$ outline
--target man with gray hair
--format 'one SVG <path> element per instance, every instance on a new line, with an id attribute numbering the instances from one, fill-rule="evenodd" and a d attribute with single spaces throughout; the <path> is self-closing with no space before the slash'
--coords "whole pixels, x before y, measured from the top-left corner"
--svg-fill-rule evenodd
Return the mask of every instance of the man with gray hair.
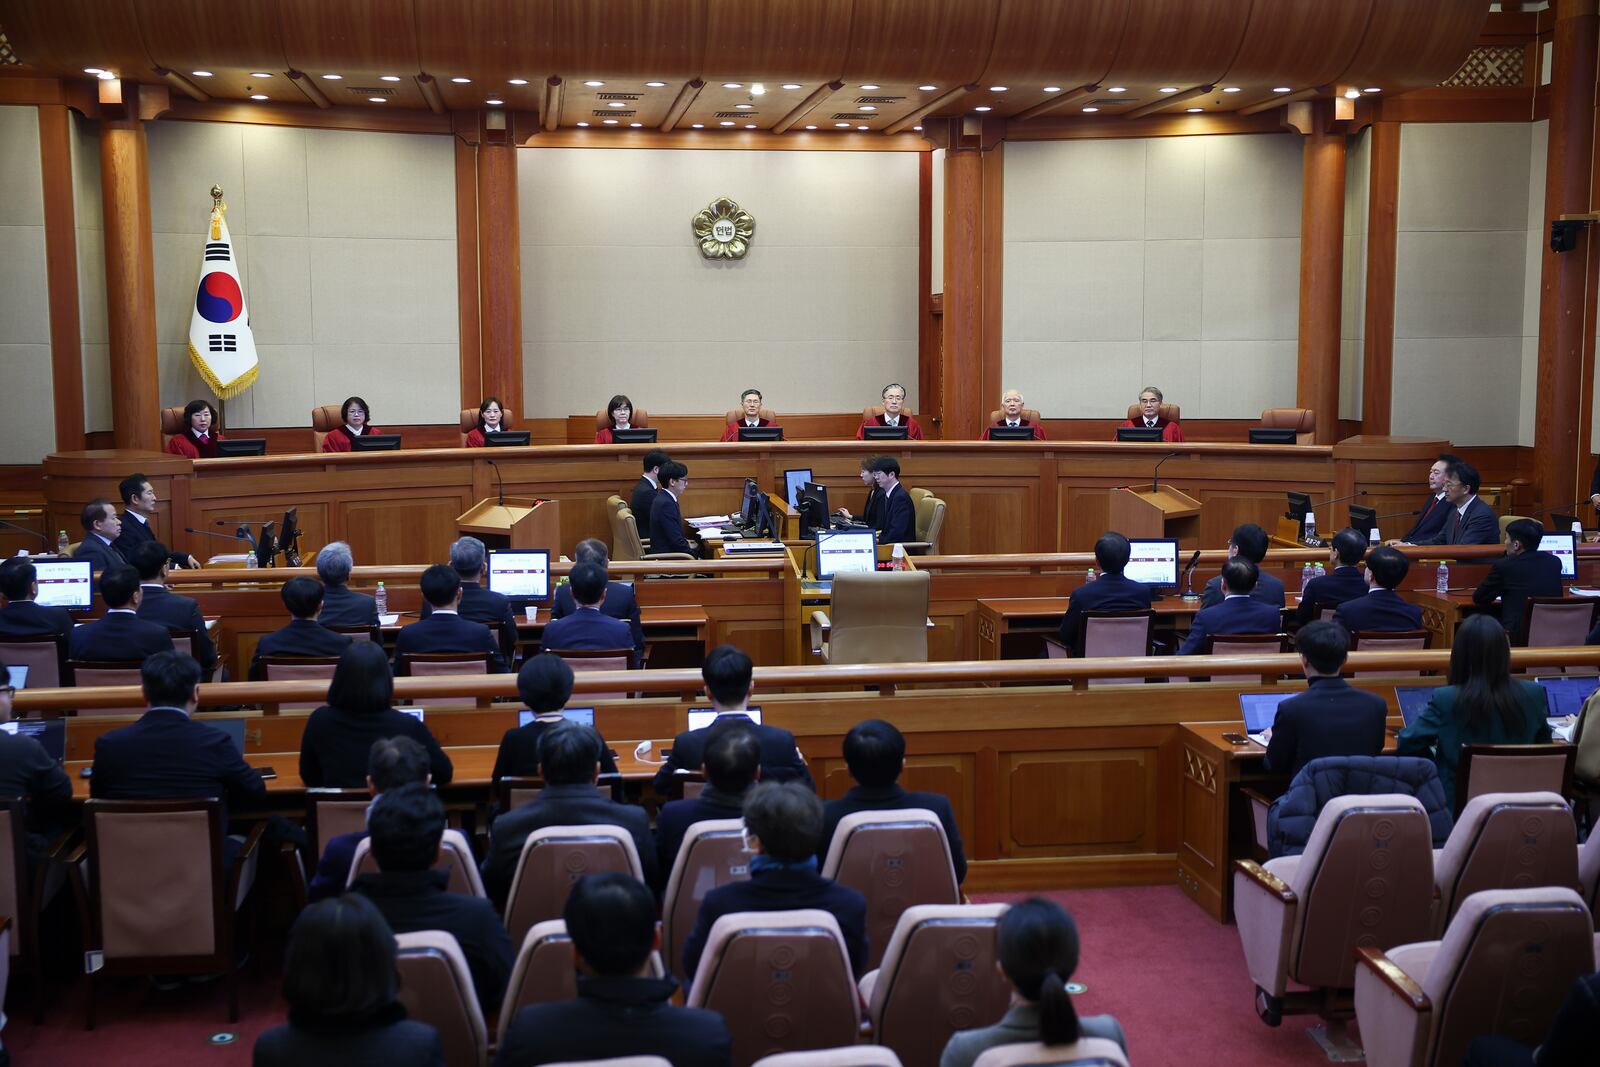
<path id="1" fill-rule="evenodd" d="M 994 422 L 983 431 L 982 440 L 991 440 L 990 430 L 999 427 L 1027 427 L 1033 430 L 1033 440 L 1046 440 L 1045 428 L 1037 421 L 1028 419 L 1024 414 L 1025 399 L 1022 393 L 1015 389 L 1006 389 L 1002 395 L 1000 412 Z"/>
<path id="2" fill-rule="evenodd" d="M 599 606 L 600 613 L 629 623 L 637 663 L 644 664 L 644 642 L 639 605 L 631 583 L 608 580 L 603 601 Z M 592 562 L 609 569 L 609 551 L 604 541 L 591 538 L 579 542 L 574 551 L 574 563 Z M 556 620 L 572 614 L 578 609 L 568 584 L 564 583 L 556 588 L 552 604 L 552 619 Z"/>
<path id="3" fill-rule="evenodd" d="M 317 622 L 326 627 L 376 626 L 379 622 L 374 596 L 348 589 L 348 583 L 354 564 L 350 545 L 341 541 L 327 543 L 318 553 L 315 564 L 318 575 L 324 586 L 324 596 Z"/>
<path id="4" fill-rule="evenodd" d="M 905 426 L 908 439 L 923 440 L 925 435 L 914 416 L 904 410 L 907 393 L 905 386 L 899 383 L 890 383 L 881 390 L 882 403 L 880 412 L 863 422 L 856 435 L 856 440 L 864 440 L 868 426 L 893 427 Z"/>
<path id="5" fill-rule="evenodd" d="M 481 623 L 498 630 L 499 643 L 508 665 L 513 664 L 518 636 L 516 620 L 508 597 L 486 588 L 488 567 L 486 550 L 483 542 L 475 537 L 463 536 L 450 545 L 449 564 L 461 580 L 461 597 L 458 613 L 464 619 Z M 424 619 L 432 613 L 432 607 L 424 598 L 420 614 Z"/>

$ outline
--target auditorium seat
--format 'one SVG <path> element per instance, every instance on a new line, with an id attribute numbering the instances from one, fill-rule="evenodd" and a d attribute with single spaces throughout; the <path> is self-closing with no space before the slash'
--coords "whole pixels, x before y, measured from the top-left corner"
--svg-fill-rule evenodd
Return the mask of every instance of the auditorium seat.
<path id="1" fill-rule="evenodd" d="M 682 963 L 683 946 L 696 921 L 702 901 L 710 890 L 735 881 L 747 880 L 749 857 L 743 842 L 743 819 L 702 820 L 691 824 L 684 836 L 666 883 L 662 909 L 661 942 L 671 974 L 680 979 L 684 978 Z"/>
<path id="2" fill-rule="evenodd" d="M 1297 433 L 1296 444 L 1313 444 L 1315 439 L 1316 415 L 1314 409 L 1302 408 L 1270 408 L 1262 411 L 1260 423 L 1261 427 L 1271 429 L 1294 429 Z M 1175 413 L 1172 418 L 1177 419 Z"/>
<path id="3" fill-rule="evenodd" d="M 497 778 L 492 784 L 497 799 L 499 812 L 503 813 L 536 800 L 544 788 L 543 778 L 536 776 L 508 776 Z M 619 800 L 622 777 L 619 773 L 602 773 L 597 776 L 595 788 L 600 795 L 608 799 Z"/>
<path id="4" fill-rule="evenodd" d="M 525 841 L 508 894 L 504 922 L 514 942 L 519 942 L 528 929 L 540 922 L 561 916 L 573 882 L 584 875 L 613 870 L 644 881 L 642 866 L 631 835 L 624 828 L 608 825 L 543 827 L 532 832 Z"/>
<path id="5" fill-rule="evenodd" d="M 529 929 L 520 946 L 498 1015 L 496 1043 L 503 1043 L 509 1027 L 519 1009 L 533 1004 L 566 1001 L 576 998 L 577 990 L 572 941 L 561 918 L 539 922 Z M 649 958 L 651 977 L 665 977 L 660 954 L 652 951 Z"/>
<path id="6" fill-rule="evenodd" d="M 922 808 L 908 808 L 889 811 L 860 811 L 845 816 L 837 823 L 820 874 L 863 894 L 867 903 L 866 929 L 869 951 L 867 967 L 877 967 L 903 912 L 918 904 L 959 905 L 961 896 L 943 826 L 933 812 Z"/>
<path id="7" fill-rule="evenodd" d="M 1529 647 L 1582 647 L 1594 623 L 1596 610 L 1600 607 L 1600 600 L 1584 597 L 1543 597 L 1529 596 L 1525 601 L 1516 643 Z M 1594 667 L 1530 666 L 1523 672 L 1530 675 L 1571 673 L 1594 674 Z"/>
<path id="8" fill-rule="evenodd" d="M 1352 635 L 1351 651 L 1377 652 L 1382 651 L 1402 651 L 1427 649 L 1431 642 L 1431 632 L 1424 630 L 1408 631 L 1357 631 Z M 1399 670 L 1390 669 L 1375 671 L 1358 671 L 1353 673 L 1354 678 L 1379 677 L 1421 676 L 1422 670 Z"/>
<path id="9" fill-rule="evenodd" d="M 138 686 L 142 684 L 141 661 L 96 661 L 68 660 L 67 671 L 74 687 L 81 688 L 103 686 Z M 142 705 L 122 707 L 89 707 L 76 709 L 76 714 L 81 717 L 89 717 L 142 714 L 145 709 Z"/>
<path id="10" fill-rule="evenodd" d="M 1121 1046 L 1111 1039 L 1085 1038 L 1071 1045 L 1047 1045 L 1036 1042 L 997 1046 L 984 1051 L 974 1062 L 974 1067 L 1020 1067 L 1024 1065 L 1048 1067 L 1128 1067 L 1129 1061 Z"/>
<path id="11" fill-rule="evenodd" d="M 1155 610 L 1106 611 L 1088 610 L 1082 613 L 1083 622 L 1077 641 L 1076 655 L 1087 658 L 1147 657 L 1154 654 Z M 1089 685 L 1138 684 L 1145 682 L 1145 677 L 1090 679 Z"/>
<path id="12" fill-rule="evenodd" d="M 633 648 L 619 648 L 613 649 L 541 649 L 559 657 L 575 672 L 625 671 L 633 668 Z M 626 699 L 632 695 L 628 690 L 585 692 L 585 699 L 593 701 Z"/>
<path id="13" fill-rule="evenodd" d="M 890 1049 L 873 1045 L 853 1045 L 845 1047 L 774 1054 L 757 1060 L 752 1067 L 902 1067 L 902 1060 Z"/>
<path id="14" fill-rule="evenodd" d="M 22 797 L 0 797 L 0 916 L 8 916 L 12 922 L 8 946 L 0 965 L 4 965 L 15 959 L 29 979 L 27 987 L 33 998 L 33 1018 L 36 1023 L 42 1019 L 45 1007 L 43 957 L 40 940 L 39 916 L 51 903 L 66 883 L 66 857 L 72 846 L 75 831 L 62 836 L 49 844 L 44 855 L 36 860 L 28 856 L 25 818 L 27 803 Z M 4 1003 L 4 992 L 0 989 L 0 1006 Z"/>
<path id="15" fill-rule="evenodd" d="M 60 687 L 62 683 L 61 667 L 66 658 L 64 642 L 54 634 L 9 637 L 0 642 L 0 663 L 9 666 L 24 666 L 28 668 L 27 686 L 31 689 Z"/>
<path id="16" fill-rule="evenodd" d="M 927 639 L 930 575 L 924 571 L 839 573 L 833 580 L 830 614 L 815 609 L 811 615 L 812 652 L 831 664 L 927 662 Z"/>
<path id="17" fill-rule="evenodd" d="M 319 680 L 331 682 L 339 660 L 334 657 L 262 656 L 256 661 L 261 667 L 266 681 L 303 680 Z M 326 701 L 279 703 L 279 712 L 289 711 L 314 710 Z"/>
<path id="18" fill-rule="evenodd" d="M 1558 794 L 1551 793 L 1487 793 L 1474 798 L 1464 807 L 1443 849 L 1435 853 L 1436 908 L 1432 928 L 1435 934 L 1445 929 L 1458 907 L 1471 895 L 1480 891 L 1545 886 L 1575 887 L 1579 884 L 1575 823 L 1569 808 Z"/>
<path id="19" fill-rule="evenodd" d="M 443 833 L 438 861 L 434 864 L 434 870 L 449 870 L 448 892 L 483 898 L 487 896 L 467 838 L 460 830 L 446 828 Z M 371 840 L 369 836 L 358 842 L 346 883 L 347 887 L 351 886 L 359 875 L 377 873 L 380 869 L 371 852 Z"/>
<path id="20" fill-rule="evenodd" d="M 1600 906 L 1600 834 L 1591 832 L 1579 854 L 1579 874 L 1583 897 L 1587 906 L 1593 911 Z"/>
<path id="21" fill-rule="evenodd" d="M 495 653 L 443 652 L 431 653 L 407 652 L 396 655 L 394 673 L 396 677 L 416 677 L 448 675 L 474 675 L 491 673 L 491 664 Z"/>
<path id="22" fill-rule="evenodd" d="M 1472 798 L 1488 793 L 1516 793 L 1549 792 L 1564 798 L 1570 795 L 1577 752 L 1576 746 L 1567 743 L 1553 742 L 1544 744 L 1468 744 L 1461 747 L 1456 778 L 1456 796 L 1452 798 L 1455 810 L 1461 811 Z"/>
<path id="23" fill-rule="evenodd" d="M 1240 633 L 1236 634 L 1207 634 L 1203 654 L 1223 656 L 1232 655 L 1266 655 L 1290 652 L 1290 641 L 1287 635 L 1282 633 Z"/>
<path id="24" fill-rule="evenodd" d="M 409 1017 L 434 1027 L 441 1039 L 445 1067 L 485 1067 L 488 1053 L 488 1035 L 469 969 L 461 949 L 454 936 L 440 930 L 396 934 L 399 998 Z"/>
<path id="25" fill-rule="evenodd" d="M 345 833 L 366 831 L 366 812 L 372 803 L 373 795 L 368 788 L 307 787 L 306 792 L 306 829 L 314 860 L 322 856 L 330 839 Z"/>

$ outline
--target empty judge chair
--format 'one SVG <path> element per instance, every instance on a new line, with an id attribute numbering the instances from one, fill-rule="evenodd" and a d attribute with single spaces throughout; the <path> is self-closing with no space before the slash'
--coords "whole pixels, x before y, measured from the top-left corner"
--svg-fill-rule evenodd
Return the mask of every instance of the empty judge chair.
<path id="1" fill-rule="evenodd" d="M 645 409 L 636 407 L 631 411 L 630 426 L 634 428 L 647 428 L 651 425 L 648 420 L 648 413 Z M 597 410 L 595 417 L 595 428 L 597 433 L 602 430 L 612 429 L 612 425 L 609 413 L 605 408 Z M 477 414 L 474 410 L 474 420 Z"/>
<path id="2" fill-rule="evenodd" d="M 1120 1045 L 1113 1040 L 1094 1038 L 1081 1038 L 1078 1042 L 1068 1045 L 1050 1045 L 1034 1042 L 997 1046 L 984 1051 L 974 1062 L 974 1067 L 1021 1067 L 1025 1065 L 1046 1065 L 1050 1067 L 1128 1067 L 1129 1062 Z"/>
<path id="3" fill-rule="evenodd" d="M 1296 442 L 1301 445 L 1314 443 L 1316 423 L 1315 410 L 1305 408 L 1269 408 L 1262 411 L 1260 424 L 1262 428 L 1275 429 L 1293 429 L 1297 432 Z"/>
<path id="4" fill-rule="evenodd" d="M 859 984 L 876 1043 L 893 1049 L 907 1064 L 935 1064 L 953 1032 L 997 1023 L 1008 1008 L 1011 986 L 997 969 L 996 925 L 1007 904 L 975 905 L 917 905 L 903 912 L 884 951 L 881 967 L 864 975 Z"/>
<path id="5" fill-rule="evenodd" d="M 467 434 L 477 428 L 479 420 L 479 410 L 475 408 L 463 408 L 460 413 L 459 424 L 462 445 L 465 446 Z M 514 412 L 507 408 L 502 407 L 502 429 L 510 430 L 513 426 Z"/>
<path id="6" fill-rule="evenodd" d="M 1427 649 L 1431 642 L 1431 633 L 1425 630 L 1408 631 L 1357 631 L 1352 636 L 1351 651 L 1375 652 L 1380 651 L 1410 651 Z M 1387 669 L 1376 671 L 1354 672 L 1354 677 L 1397 676 L 1420 676 L 1424 672 L 1420 669 L 1406 670 Z"/>
<path id="7" fill-rule="evenodd" d="M 325 404 L 313 408 L 311 415 L 313 434 L 313 451 L 320 451 L 326 434 L 342 424 L 342 404 Z"/>
<path id="8" fill-rule="evenodd" d="M 902 1061 L 891 1049 L 875 1045 L 854 1045 L 846 1047 L 775 1054 L 761 1058 L 751 1067 L 902 1067 Z"/>
<path id="9" fill-rule="evenodd" d="M 919 571 L 841 573 L 832 582 L 831 615 L 818 610 L 811 614 L 812 651 L 826 663 L 839 664 L 894 662 L 926 662 L 930 575 Z"/>
<path id="10" fill-rule="evenodd" d="M 503 1043 L 508 1027 L 519 1010 L 533 1004 L 566 1001 L 578 997 L 572 942 L 562 919 L 553 919 L 534 924 L 524 937 L 514 964 L 498 1015 L 496 1042 Z M 664 977 L 660 953 L 652 952 L 649 959 L 651 977 Z"/>
<path id="11" fill-rule="evenodd" d="M 416 677 L 450 675 L 474 675 L 490 673 L 494 653 L 482 652 L 408 652 L 397 655 L 395 663 L 395 675 Z"/>
<path id="12" fill-rule="evenodd" d="M 1158 417 L 1173 422 L 1180 422 L 1180 406 L 1176 404 L 1163 402 L 1158 408 Z M 1143 415 L 1140 405 L 1136 402 L 1128 406 L 1126 418 L 1141 426 Z"/>
<path id="13" fill-rule="evenodd" d="M 833 915 L 815 908 L 788 911 L 735 913 L 719 917 L 712 926 L 685 1005 L 718 1011 L 730 1027 L 734 1064 L 750 1064 L 762 1056 L 785 1051 L 834 1048 L 856 1042 L 860 1026 L 860 1000 L 839 926 Z"/>
<path id="14" fill-rule="evenodd" d="M 266 681 L 304 680 L 318 680 L 331 682 L 339 660 L 332 657 L 261 656 L 258 661 Z M 278 705 L 280 711 L 313 710 L 321 705 L 324 701 L 282 703 Z"/>
<path id="15" fill-rule="evenodd" d="M 711 889 L 749 878 L 749 856 L 743 844 L 743 819 L 704 820 L 690 825 L 684 837 L 667 880 L 663 899 L 661 939 L 663 951 L 674 975 L 683 979 L 682 958 L 683 946 L 697 918 L 702 901 Z"/>
<path id="16" fill-rule="evenodd" d="M 615 649 L 554 649 L 546 650 L 564 660 L 574 672 L 626 671 L 633 668 L 633 648 L 619 648 Z M 588 692 L 584 696 L 589 700 L 619 700 L 628 698 L 631 694 L 626 690 Z"/>
<path id="17" fill-rule="evenodd" d="M 607 825 L 546 827 L 533 831 L 526 840 L 508 894 L 504 922 L 513 941 L 520 941 L 527 930 L 540 921 L 561 917 L 572 885 L 584 875 L 613 870 L 644 881 L 641 864 L 632 837 L 624 828 Z"/>
<path id="18" fill-rule="evenodd" d="M 448 828 L 443 832 L 439 858 L 434 866 L 434 870 L 449 870 L 447 891 L 485 899 L 486 893 L 469 843 L 462 831 Z M 363 838 L 356 847 L 346 885 L 351 886 L 359 875 L 377 873 L 380 869 L 371 852 L 371 838 Z"/>
<path id="19" fill-rule="evenodd" d="M 1543 744 L 1472 744 L 1462 745 L 1456 778 L 1455 809 L 1459 811 L 1473 798 L 1488 793 L 1517 793 L 1548 792 L 1563 797 L 1570 796 L 1577 753 L 1576 745 L 1564 743 Z"/>
<path id="20" fill-rule="evenodd" d="M 731 426 L 744 420 L 744 412 L 742 408 L 727 409 L 725 416 L 725 424 Z M 773 424 L 777 424 L 777 416 L 774 410 L 762 406 L 759 411 L 759 418 Z"/>
<path id="21" fill-rule="evenodd" d="M 1525 602 L 1522 621 L 1518 632 L 1520 643 L 1528 647 L 1583 646 L 1589 631 L 1593 628 L 1596 610 L 1600 605 L 1595 599 L 1582 597 L 1528 597 Z M 1594 673 L 1593 666 L 1571 667 L 1543 666 L 1526 668 L 1527 674 Z"/>
<path id="22" fill-rule="evenodd" d="M 0 663 L 9 666 L 24 666 L 28 668 L 27 685 L 29 689 L 46 688 L 59 688 L 62 684 L 62 665 L 65 660 L 65 649 L 60 638 L 52 634 L 10 637 L 0 642 Z"/>
<path id="23" fill-rule="evenodd" d="M 374 796 L 367 788 L 308 787 L 306 791 L 306 829 L 313 856 L 319 857 L 323 854 L 330 839 L 345 833 L 366 831 L 366 814 Z"/>
<path id="24" fill-rule="evenodd" d="M 1463 901 L 1480 891 L 1545 886 L 1575 887 L 1579 884 L 1575 822 L 1565 802 L 1555 793 L 1489 793 L 1471 799 L 1462 811 L 1446 844 L 1435 856 L 1434 873 L 1437 900 L 1433 924 L 1434 935 L 1443 930 Z"/>
<path id="25" fill-rule="evenodd" d="M 1352 987 L 1355 948 L 1360 945 L 1391 946 L 1426 937 L 1430 928 L 1434 884 L 1431 828 L 1426 811 L 1418 799 L 1398 793 L 1335 797 L 1322 808 L 1303 854 L 1269 859 L 1264 866 L 1248 860 L 1235 861 L 1233 877 L 1235 915 L 1249 972 L 1256 987 L 1256 1012 L 1270 1027 L 1280 1025 L 1283 1014 L 1336 1011 L 1334 994 Z M 1289 992 L 1290 982 L 1309 987 L 1307 992 Z"/>
<path id="26" fill-rule="evenodd" d="M 482 1067 L 487 1062 L 488 1034 L 465 956 L 454 936 L 441 930 L 396 934 L 400 1001 L 411 1018 L 432 1026 L 438 1031 L 443 1049 L 445 1067 Z"/>
<path id="27" fill-rule="evenodd" d="M 915 555 L 937 554 L 939 538 L 946 513 L 946 503 L 942 500 L 930 494 L 914 500 L 915 527 L 916 541 L 904 542 L 906 552 Z"/>
<path id="28" fill-rule="evenodd" d="M 1463 1062 L 1468 1044 L 1479 1035 L 1501 1035 L 1534 1046 L 1541 1042 L 1574 980 L 1595 971 L 1592 917 L 1572 888 L 1551 886 L 1478 892 L 1467 897 L 1441 938 L 1384 949 L 1360 947 L 1354 994 L 1355 1008 L 1369 1067 L 1456 1067 Z"/>
<path id="29" fill-rule="evenodd" d="M 81 688 L 104 686 L 141 686 L 141 661 L 91 661 L 69 660 L 67 666 L 74 687 Z M 81 707 L 75 710 L 78 716 L 138 715 L 146 710 L 142 702 L 122 707 Z"/>
<path id="30" fill-rule="evenodd" d="M 912 808 L 888 811 L 862 811 L 845 816 L 836 827 L 820 873 L 863 894 L 867 903 L 866 929 L 869 948 L 868 967 L 877 966 L 903 912 L 917 904 L 959 905 L 961 898 L 945 833 L 936 815 L 927 809 Z"/>

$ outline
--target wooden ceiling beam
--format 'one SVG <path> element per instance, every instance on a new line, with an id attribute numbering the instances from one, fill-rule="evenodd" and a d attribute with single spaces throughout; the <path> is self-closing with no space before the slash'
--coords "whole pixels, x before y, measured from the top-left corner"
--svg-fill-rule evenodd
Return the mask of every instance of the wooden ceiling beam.
<path id="1" fill-rule="evenodd" d="M 555 130 L 559 125 L 564 99 L 564 81 L 560 76 L 552 75 L 546 79 L 540 115 L 542 128 L 546 130 Z"/>
<path id="2" fill-rule="evenodd" d="M 1174 94 L 1167 94 L 1142 106 L 1124 113 L 1121 117 L 1130 119 L 1143 117 L 1164 110 L 1169 107 L 1209 94 L 1215 89 L 1215 85 L 1207 84 L 1190 88 Z"/>
<path id="3" fill-rule="evenodd" d="M 440 91 L 434 78 L 427 74 L 419 74 L 414 77 L 414 81 L 431 111 L 437 114 L 445 114 L 445 109 Z"/>
<path id="4" fill-rule="evenodd" d="M 1090 84 L 1062 93 L 1053 95 L 1012 116 L 1015 121 L 1025 121 L 1063 109 L 1092 97 L 1102 88 L 1099 83 Z"/>
<path id="5" fill-rule="evenodd" d="M 1292 103 L 1311 99 L 1317 96 L 1319 92 L 1318 88 L 1312 87 L 1285 94 L 1275 94 L 1267 98 L 1238 109 L 1238 113 L 1246 116 L 1265 112 Z"/>
<path id="6" fill-rule="evenodd" d="M 153 71 L 165 81 L 167 85 L 178 90 L 195 101 L 203 103 L 210 101 L 210 96 L 203 91 L 190 80 L 172 70 L 158 66 Z"/>
<path id="7" fill-rule="evenodd" d="M 309 76 L 298 70 L 290 70 L 286 73 L 296 87 L 314 104 L 320 108 L 326 109 L 332 107 L 331 102 L 327 97 Z"/>
<path id="8" fill-rule="evenodd" d="M 885 129 L 885 134 L 899 134 L 922 122 L 926 116 L 940 110 L 979 88 L 975 82 L 953 88 L 938 97 L 919 106 L 911 112 Z"/>
<path id="9" fill-rule="evenodd" d="M 670 132 L 684 116 L 697 98 L 705 83 L 702 79 L 696 78 L 684 83 L 659 128 L 661 132 Z"/>
<path id="10" fill-rule="evenodd" d="M 839 79 L 823 84 L 814 90 L 794 108 L 780 119 L 772 128 L 773 133 L 783 133 L 790 129 L 824 101 L 831 94 L 843 88 L 844 82 Z"/>

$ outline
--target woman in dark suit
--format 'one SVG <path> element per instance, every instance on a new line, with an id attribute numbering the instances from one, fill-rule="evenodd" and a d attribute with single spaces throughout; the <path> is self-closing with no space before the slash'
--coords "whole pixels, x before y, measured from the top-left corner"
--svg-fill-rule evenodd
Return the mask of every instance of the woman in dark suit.
<path id="1" fill-rule="evenodd" d="M 1463 744 L 1521 744 L 1550 742 L 1552 735 L 1547 719 L 1547 703 L 1544 690 L 1536 683 L 1511 679 L 1509 671 L 1509 644 L 1505 631 L 1493 614 L 1477 614 L 1467 619 L 1455 632 L 1447 686 L 1436 689 L 1420 716 L 1401 732 L 1397 740 L 1397 754 L 1432 756 L 1447 797 L 1454 799 L 1456 772 Z"/>
<path id="2" fill-rule="evenodd" d="M 328 703 L 314 711 L 307 721 L 301 741 L 300 774 L 307 787 L 359 788 L 365 785 L 369 753 L 373 741 L 398 736 L 410 737 L 427 749 L 433 783 L 440 786 L 450 783 L 454 766 L 425 725 L 418 719 L 393 708 L 393 675 L 383 649 L 371 641 L 356 641 L 342 652 L 328 691 Z"/>
<path id="3" fill-rule="evenodd" d="M 441 1040 L 435 1028 L 409 1019 L 397 998 L 396 940 L 375 904 L 358 892 L 308 905 L 293 925 L 285 954 L 283 993 L 289 1005 L 289 1023 L 263 1032 L 254 1044 L 254 1067 L 444 1067 Z"/>
<path id="4" fill-rule="evenodd" d="M 223 439 L 217 431 L 218 423 L 217 412 L 208 401 L 196 399 L 190 402 L 184 407 L 182 431 L 169 439 L 164 450 L 168 453 L 194 459 L 215 457 L 217 453 L 216 442 Z"/>

